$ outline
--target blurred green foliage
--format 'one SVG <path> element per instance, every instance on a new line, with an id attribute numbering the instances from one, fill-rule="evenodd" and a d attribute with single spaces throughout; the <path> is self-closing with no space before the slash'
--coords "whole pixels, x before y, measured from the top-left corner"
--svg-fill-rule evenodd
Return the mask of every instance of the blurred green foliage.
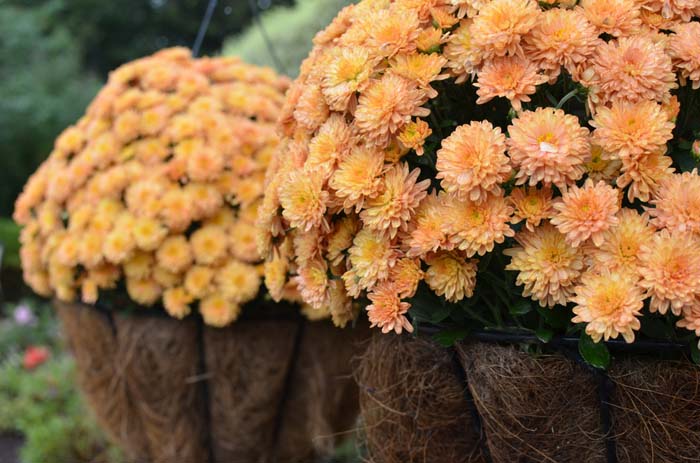
<path id="1" fill-rule="evenodd" d="M 3 164 L 0 176 L 0 215 L 7 216 L 11 215 L 15 198 L 20 191 L 27 178 L 50 152 L 55 137 L 68 125 L 76 121 L 98 88 L 98 80 L 81 72 L 80 51 L 77 44 L 65 27 L 48 27 L 51 11 L 46 8 L 18 8 L 0 0 L 0 128 L 0 158 Z"/>
<path id="2" fill-rule="evenodd" d="M 277 70 L 295 78 L 302 60 L 307 56 L 312 47 L 312 40 L 315 34 L 326 27 L 342 8 L 355 2 L 351 0 L 297 0 L 296 6 L 290 7 L 281 6 L 273 8 L 263 13 L 260 18 L 281 63 L 282 69 Z M 261 30 L 253 23 L 239 36 L 233 37 L 224 43 L 223 55 L 236 55 L 253 64 L 275 67 L 275 62 L 265 43 Z"/>
<path id="3" fill-rule="evenodd" d="M 19 241 L 20 227 L 11 220 L 4 218 L 0 218 L 0 244 L 3 248 L 3 252 L 2 267 L 10 267 L 19 268 L 20 264 L 19 251 L 20 246 Z"/>

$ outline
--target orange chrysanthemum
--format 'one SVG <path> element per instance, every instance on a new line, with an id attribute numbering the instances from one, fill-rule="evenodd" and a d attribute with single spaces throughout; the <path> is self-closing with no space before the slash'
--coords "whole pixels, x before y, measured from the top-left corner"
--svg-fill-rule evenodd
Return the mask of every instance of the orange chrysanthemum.
<path id="1" fill-rule="evenodd" d="M 585 16 L 597 29 L 599 34 L 604 33 L 615 37 L 628 36 L 640 32 L 641 24 L 639 3 L 634 0 L 581 0 L 579 4 Z"/>
<path id="2" fill-rule="evenodd" d="M 407 124 L 399 134 L 398 133 L 397 139 L 404 148 L 414 150 L 419 157 L 424 154 L 424 141 L 431 135 L 432 131 L 427 123 L 421 119 L 418 119 Z"/>
<path id="3" fill-rule="evenodd" d="M 509 225 L 513 209 L 502 195 L 491 195 L 478 203 L 470 201 L 456 201 L 452 203 L 449 211 L 450 217 L 445 223 L 444 230 L 450 237 L 450 242 L 458 249 L 465 251 L 468 258 L 476 254 L 483 255 L 493 250 L 495 244 L 503 243 L 506 237 L 512 237 L 514 232 Z"/>
<path id="4" fill-rule="evenodd" d="M 585 332 L 590 335 L 594 342 L 599 342 L 602 338 L 606 341 L 622 335 L 627 343 L 632 343 L 635 337 L 634 330 L 639 330 L 641 325 L 639 319 L 644 303 L 644 296 L 643 291 L 637 284 L 638 277 L 633 274 L 622 272 L 612 272 L 605 270 L 600 273 L 587 272 L 581 277 L 581 284 L 575 288 L 576 295 L 571 299 L 576 305 L 573 309 L 575 316 L 571 321 L 575 323 L 586 323 Z"/>
<path id="5" fill-rule="evenodd" d="M 420 172 L 418 168 L 410 172 L 407 162 L 391 166 L 384 175 L 382 188 L 377 196 L 366 201 L 360 217 L 367 228 L 380 233 L 386 233 L 393 239 L 399 230 L 405 230 L 408 222 L 421 201 L 426 195 L 426 191 L 430 183 L 429 179 L 417 182 Z"/>
<path id="6" fill-rule="evenodd" d="M 367 295 L 371 303 L 366 308 L 371 327 L 379 326 L 384 334 L 394 330 L 397 334 L 401 334 L 404 329 L 409 332 L 413 332 L 413 327 L 405 316 L 406 313 L 410 307 L 409 303 L 400 300 L 395 287 L 391 284 L 386 282 L 378 286 Z"/>
<path id="7" fill-rule="evenodd" d="M 325 71 L 321 87 L 324 96 L 330 108 L 335 111 L 344 111 L 357 91 L 361 92 L 365 89 L 374 66 L 373 59 L 368 50 L 360 47 L 343 47 L 334 50 Z"/>
<path id="8" fill-rule="evenodd" d="M 358 211 L 364 206 L 365 199 L 376 196 L 381 186 L 380 174 L 384 171 L 384 158 L 383 154 L 365 146 L 356 146 L 345 158 L 341 160 L 337 168 L 329 180 L 328 184 L 334 191 L 335 196 L 342 201 L 342 207 L 347 211 L 353 210 Z"/>
<path id="9" fill-rule="evenodd" d="M 681 24 L 674 28 L 675 34 L 671 35 L 668 47 L 669 53 L 671 55 L 675 69 L 679 72 L 681 83 L 685 85 L 686 81 L 690 80 L 693 89 L 700 89 L 700 53 L 697 52 L 700 50 L 700 23 L 696 22 L 690 22 L 685 24 Z"/>
<path id="10" fill-rule="evenodd" d="M 405 243 L 408 249 L 407 254 L 410 256 L 422 256 L 431 251 L 436 251 L 442 247 L 449 247 L 449 237 L 446 231 L 446 225 L 449 220 L 449 215 L 454 203 L 458 201 L 455 197 L 444 192 L 437 193 L 434 191 L 424 198 L 413 217 L 409 227 L 410 231 Z"/>
<path id="11" fill-rule="evenodd" d="M 591 101 L 598 107 L 611 102 L 621 101 L 636 102 L 646 100 L 665 101 L 670 98 L 670 91 L 677 87 L 675 75 L 673 71 L 670 57 L 666 54 L 663 45 L 654 42 L 651 38 L 641 35 L 637 35 L 629 37 L 623 37 L 600 45 L 593 58 L 591 70 L 592 78 L 585 80 L 590 80 Z"/>
<path id="12" fill-rule="evenodd" d="M 515 238 L 519 246 L 504 251 L 505 255 L 511 256 L 511 262 L 505 269 L 519 271 L 515 284 L 524 286 L 523 297 L 530 297 L 544 307 L 552 307 L 558 304 L 565 305 L 574 293 L 574 286 L 578 283 L 584 268 L 584 258 L 583 251 L 579 248 L 575 248 L 567 244 L 564 235 L 551 225 L 547 223 L 531 231 L 524 231 L 517 234 Z"/>
<path id="13" fill-rule="evenodd" d="M 292 171 L 280 186 L 278 191 L 280 203 L 284 209 L 283 215 L 292 227 L 297 227 L 304 231 L 308 231 L 313 227 L 321 225 L 323 221 L 329 195 L 323 188 L 323 181 L 321 177 L 309 175 L 302 171 Z"/>
<path id="14" fill-rule="evenodd" d="M 696 168 L 693 171 L 670 175 L 661 182 L 650 203 L 656 207 L 648 209 L 654 227 L 667 229 L 671 231 L 690 232 L 700 235 L 700 178 Z"/>
<path id="15" fill-rule="evenodd" d="M 641 247 L 652 239 L 655 230 L 649 224 L 649 220 L 646 214 L 641 215 L 632 209 L 623 208 L 617 213 L 618 224 L 612 227 L 605 232 L 602 239 L 602 244 L 592 252 L 593 266 L 598 269 L 606 268 L 612 271 L 622 271 L 636 273 L 639 265 L 639 254 Z"/>
<path id="16" fill-rule="evenodd" d="M 603 150 L 600 146 L 593 144 L 591 146 L 591 157 L 589 161 L 584 164 L 587 177 L 596 182 L 603 181 L 608 183 L 613 181 L 619 174 L 622 165 L 620 160 L 605 152 Z"/>
<path id="17" fill-rule="evenodd" d="M 595 246 L 602 246 L 604 232 L 618 223 L 617 213 L 620 206 L 619 191 L 602 182 L 594 184 L 592 180 L 587 180 L 583 187 L 572 186 L 562 197 L 562 201 L 553 205 L 557 212 L 551 220 L 552 224 L 556 226 L 558 230 L 566 236 L 566 240 L 571 246 L 576 247 L 590 238 Z"/>
<path id="18" fill-rule="evenodd" d="M 523 55 L 521 44 L 521 39 L 533 29 L 540 19 L 541 12 L 536 2 L 531 0 L 492 0 L 479 9 L 478 15 L 474 18 L 470 29 L 475 48 L 479 50 L 484 59 L 509 55 Z"/>
<path id="19" fill-rule="evenodd" d="M 293 279 L 298 285 L 299 290 L 304 301 L 317 310 L 325 308 L 328 303 L 329 295 L 328 291 L 329 287 L 328 270 L 325 261 L 321 259 L 314 259 L 299 267 L 298 272 L 298 276 Z"/>
<path id="20" fill-rule="evenodd" d="M 637 103 L 619 102 L 613 103 L 611 107 L 600 107 L 591 123 L 595 129 L 592 135 L 593 142 L 601 147 L 603 151 L 621 159 L 628 159 L 635 160 L 644 155 L 655 153 L 664 153 L 666 149 L 666 142 L 672 138 L 673 123 L 669 121 L 661 106 L 653 101 L 641 101 Z"/>
<path id="21" fill-rule="evenodd" d="M 379 79 L 372 81 L 365 91 L 361 93 L 355 115 L 355 122 L 360 134 L 364 137 L 368 144 L 383 148 L 389 144 L 390 137 L 397 134 L 411 120 L 411 116 L 424 117 L 429 116 L 430 110 L 420 107 L 427 99 L 427 94 L 413 82 L 405 78 L 392 73 L 388 73 Z"/>
<path id="22" fill-rule="evenodd" d="M 481 63 L 482 59 L 480 53 L 475 47 L 471 29 L 472 20 L 462 20 L 458 28 L 453 31 L 444 47 L 443 52 L 444 57 L 448 59 L 447 66 L 450 70 L 452 75 L 456 78 L 456 83 L 462 83 L 475 73 L 477 66 Z"/>
<path id="23" fill-rule="evenodd" d="M 588 139 L 588 130 L 580 126 L 576 116 L 565 114 L 563 110 L 551 108 L 538 108 L 534 111 L 523 111 L 509 128 L 508 151 L 514 167 L 518 169 L 516 176 L 516 185 L 527 184 L 533 186 L 541 182 L 545 185 L 553 184 L 564 191 L 570 184 L 581 178 L 585 170 L 583 166 L 590 155 L 590 145 Z"/>
<path id="24" fill-rule="evenodd" d="M 479 201 L 485 198 L 490 194 L 501 194 L 500 184 L 504 182 L 509 178 L 511 171 L 509 160 L 505 154 L 506 145 L 504 136 L 499 128 L 494 128 L 489 121 L 478 122 L 474 121 L 469 124 L 459 126 L 446 138 L 442 140 L 442 146 L 437 152 L 436 168 L 438 172 L 436 178 L 441 180 L 441 185 L 444 190 L 457 196 L 462 199 L 468 199 L 472 201 Z"/>
<path id="25" fill-rule="evenodd" d="M 536 86 L 547 81 L 547 77 L 540 74 L 537 65 L 533 62 L 519 56 L 504 56 L 487 61 L 478 72 L 478 80 L 474 85 L 478 88 L 477 93 L 478 97 L 477 104 L 484 104 L 496 97 L 504 97 L 508 99 L 515 110 L 519 112 L 522 108 L 522 102 L 530 102 L 530 96 L 536 92 Z"/>
<path id="26" fill-rule="evenodd" d="M 386 279 L 389 275 L 389 271 L 395 264 L 398 257 L 397 251 L 392 246 L 388 237 L 383 234 L 379 234 L 367 229 L 362 229 L 354 238 L 353 245 L 348 252 L 348 258 L 351 270 L 343 275 L 347 287 L 351 285 L 357 288 L 352 295 L 363 289 L 370 289 L 376 285 L 378 281 Z"/>
<path id="27" fill-rule="evenodd" d="M 542 220 L 547 220 L 551 218 L 555 212 L 553 207 L 552 192 L 551 188 L 545 187 L 538 189 L 535 187 L 521 187 L 513 189 L 507 201 L 513 206 L 514 211 L 511 223 L 516 224 L 524 220 L 526 221 L 525 226 L 528 230 L 533 231 L 535 227 L 539 226 Z"/>
<path id="28" fill-rule="evenodd" d="M 691 233 L 662 231 L 654 235 L 652 240 L 642 245 L 639 258 L 640 262 L 639 271 L 641 277 L 640 286 L 645 289 L 651 298 L 649 307 L 652 312 L 658 311 L 664 315 L 670 308 L 675 315 L 679 315 L 684 308 L 697 304 L 697 299 L 700 294 L 700 239 Z"/>
<path id="29" fill-rule="evenodd" d="M 395 265 L 391 269 L 388 279 L 395 287 L 400 298 L 409 298 L 415 295 L 419 282 L 424 278 L 424 274 L 420 267 L 419 259 L 403 258 L 397 261 Z"/>
<path id="30" fill-rule="evenodd" d="M 472 296 L 476 282 L 477 264 L 477 259 L 467 259 L 462 252 L 454 251 L 447 252 L 443 251 L 427 256 L 426 261 L 429 267 L 425 274 L 425 280 L 429 287 L 439 296 L 444 296 L 447 301 L 456 302 Z"/>
<path id="31" fill-rule="evenodd" d="M 627 196 L 630 201 L 637 199 L 644 201 L 649 201 L 650 197 L 655 193 L 659 185 L 666 178 L 673 174 L 674 170 L 671 166 L 672 162 L 671 158 L 660 153 L 655 153 L 643 156 L 637 160 L 622 159 L 622 172 L 616 181 L 617 186 L 622 189 L 628 187 Z"/>

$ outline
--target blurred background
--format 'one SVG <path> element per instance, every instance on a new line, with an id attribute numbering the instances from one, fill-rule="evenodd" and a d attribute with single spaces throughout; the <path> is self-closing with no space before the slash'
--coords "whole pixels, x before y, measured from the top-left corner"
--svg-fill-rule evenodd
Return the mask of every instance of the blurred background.
<path id="1" fill-rule="evenodd" d="M 2 248 L 0 323 L 0 463 L 94 462 L 121 463 L 119 451 L 111 447 L 97 429 L 80 401 L 72 382 L 73 364 L 63 348 L 51 310 L 45 302 L 33 297 L 22 283 L 18 252 L 18 229 L 11 219 L 14 202 L 27 179 L 47 156 L 57 135 L 80 117 L 112 70 L 124 63 L 167 47 L 193 45 L 210 0 L 0 0 L 0 244 Z M 251 63 L 273 67 L 279 72 L 295 77 L 299 65 L 310 49 L 312 38 L 351 0 L 217 0 L 199 55 L 237 55 Z M 340 449 L 337 459 L 342 462 L 345 454 L 353 451 Z"/>

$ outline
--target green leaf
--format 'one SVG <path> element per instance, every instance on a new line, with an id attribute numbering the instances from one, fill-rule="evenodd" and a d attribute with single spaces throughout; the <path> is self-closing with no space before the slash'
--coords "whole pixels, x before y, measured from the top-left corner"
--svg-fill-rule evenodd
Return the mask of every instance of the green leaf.
<path id="1" fill-rule="evenodd" d="M 700 365 L 700 348 L 699 350 L 697 339 L 693 339 L 690 344 L 691 358 L 694 363 Z"/>
<path id="2" fill-rule="evenodd" d="M 538 313 L 543 317 L 549 326 L 556 329 L 565 329 L 568 325 L 571 318 L 571 313 L 566 308 L 561 306 L 557 306 L 553 308 L 543 308 L 538 306 L 537 309 Z"/>
<path id="3" fill-rule="evenodd" d="M 554 333 L 551 329 L 544 327 L 543 327 L 536 330 L 535 334 L 538 339 L 543 342 L 546 343 L 550 342 L 554 334 Z"/>
<path id="4" fill-rule="evenodd" d="M 471 331 L 464 329 L 453 329 L 439 332 L 433 336 L 434 340 L 444 347 L 451 347 L 451 346 L 467 337 Z"/>
<path id="5" fill-rule="evenodd" d="M 532 305 L 530 301 L 526 299 L 520 299 L 508 308 L 511 315 L 524 315 L 532 311 Z"/>
<path id="6" fill-rule="evenodd" d="M 439 306 L 434 309 L 430 316 L 430 321 L 437 324 L 443 321 L 449 317 L 451 313 L 452 307 L 451 305 L 446 305 L 444 306 Z"/>
<path id="7" fill-rule="evenodd" d="M 610 363 L 610 355 L 607 346 L 602 342 L 595 343 L 588 334 L 582 333 L 579 340 L 579 352 L 585 361 L 595 368 L 606 369 Z"/>

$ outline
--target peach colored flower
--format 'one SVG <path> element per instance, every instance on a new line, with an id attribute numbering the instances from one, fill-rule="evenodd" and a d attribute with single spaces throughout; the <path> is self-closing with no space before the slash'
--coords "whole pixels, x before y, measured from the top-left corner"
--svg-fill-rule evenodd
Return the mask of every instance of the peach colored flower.
<path id="1" fill-rule="evenodd" d="M 596 182 L 603 181 L 608 183 L 612 182 L 619 174 L 622 165 L 620 160 L 616 157 L 614 158 L 609 154 L 604 152 L 602 148 L 599 145 L 591 144 L 591 159 L 584 164 L 587 177 Z"/>
<path id="2" fill-rule="evenodd" d="M 275 252 L 270 259 L 265 262 L 264 269 L 264 282 L 270 296 L 276 303 L 282 300 L 287 279 L 287 275 L 289 268 L 289 262 L 287 257 Z"/>
<path id="3" fill-rule="evenodd" d="M 456 251 L 441 251 L 437 253 L 428 255 L 426 262 L 428 265 L 428 269 L 425 273 L 425 280 L 429 287 L 439 296 L 444 296 L 447 301 L 452 302 L 458 302 L 466 297 L 468 298 L 472 297 L 476 282 L 477 264 L 477 259 L 467 259 L 463 253 Z"/>
<path id="4" fill-rule="evenodd" d="M 333 114 L 329 118 L 321 127 L 316 135 L 309 143 L 309 153 L 304 165 L 306 170 L 327 179 L 332 173 L 336 167 L 338 161 L 343 158 L 349 150 L 351 133 L 349 128 L 341 115 Z"/>
<path id="5" fill-rule="evenodd" d="M 406 313 L 410 307 L 409 303 L 401 301 L 394 286 L 390 283 L 385 282 L 377 286 L 373 291 L 368 294 L 368 297 L 371 302 L 366 308 L 371 327 L 379 326 L 384 334 L 394 330 L 397 334 L 401 334 L 404 329 L 409 332 L 413 332 L 413 327 L 405 316 Z"/>
<path id="6" fill-rule="evenodd" d="M 484 199 L 490 194 L 501 194 L 500 184 L 508 180 L 511 173 L 509 160 L 505 153 L 506 148 L 505 137 L 499 128 L 494 128 L 489 121 L 473 122 L 459 126 L 446 138 L 442 140 L 441 147 L 437 152 L 436 168 L 438 172 L 436 178 L 441 180 L 441 185 L 444 190 L 462 199 L 468 199 L 472 201 L 479 201 Z"/>
<path id="7" fill-rule="evenodd" d="M 123 263 L 123 272 L 127 277 L 137 279 L 144 279 L 151 276 L 155 260 L 152 253 L 141 251 L 135 251 L 131 257 Z"/>
<path id="8" fill-rule="evenodd" d="M 317 258 L 307 261 L 297 269 L 298 276 L 294 277 L 293 281 L 297 283 L 301 295 L 304 301 L 312 307 L 318 310 L 327 306 L 329 299 L 329 290 L 328 268 L 325 260 Z"/>
<path id="9" fill-rule="evenodd" d="M 639 256 L 640 264 L 638 271 L 641 277 L 640 286 L 645 289 L 651 298 L 649 307 L 652 312 L 658 311 L 664 315 L 670 308 L 675 315 L 680 315 L 683 309 L 697 304 L 697 299 L 700 294 L 700 239 L 691 233 L 662 230 L 654 235 L 652 240 L 642 245 Z"/>
<path id="10" fill-rule="evenodd" d="M 619 102 L 613 103 L 611 107 L 600 107 L 594 118 L 590 123 L 595 129 L 592 135 L 592 141 L 601 147 L 603 151 L 617 158 L 635 160 L 644 155 L 652 153 L 664 153 L 666 149 L 666 142 L 672 138 L 673 123 L 668 121 L 667 117 L 660 105 L 653 101 L 641 101 L 637 103 Z"/>
<path id="11" fill-rule="evenodd" d="M 663 179 L 650 202 L 655 207 L 647 209 L 652 219 L 652 224 L 658 228 L 664 228 L 671 231 L 690 232 L 700 236 L 700 180 L 697 169 L 693 171 L 670 175 Z"/>
<path id="12" fill-rule="evenodd" d="M 316 258 L 320 255 L 322 248 L 322 243 L 324 238 L 319 228 L 314 228 L 304 233 L 294 233 L 292 236 L 293 249 L 296 263 L 300 265 L 306 265 L 311 260 Z"/>
<path id="13" fill-rule="evenodd" d="M 565 234 L 567 243 L 575 248 L 590 238 L 596 247 L 602 246 L 604 233 L 609 228 L 618 224 L 617 213 L 620 207 L 620 192 L 614 188 L 602 182 L 595 184 L 589 178 L 582 187 L 572 186 L 562 197 L 562 201 L 554 204 L 553 208 L 557 211 L 551 221 L 561 233 Z"/>
<path id="14" fill-rule="evenodd" d="M 115 229 L 106 235 L 103 246 L 102 251 L 106 259 L 113 263 L 118 264 L 123 262 L 129 258 L 134 250 L 136 244 L 132 234 L 128 229 Z"/>
<path id="15" fill-rule="evenodd" d="M 350 270 L 343 275 L 343 279 L 346 283 L 346 288 L 350 285 L 358 289 L 349 293 L 355 297 L 358 291 L 364 289 L 370 289 L 376 285 L 378 281 L 386 279 L 389 275 L 389 271 L 395 264 L 398 257 L 398 253 L 391 244 L 390 240 L 386 235 L 377 233 L 367 229 L 361 229 L 353 239 L 353 245 L 349 248 L 348 257 Z"/>
<path id="16" fill-rule="evenodd" d="M 129 297 L 135 302 L 144 306 L 150 306 L 156 303 L 161 296 L 162 292 L 162 288 L 153 279 L 135 279 L 127 278 L 126 283 L 126 287 Z"/>
<path id="17" fill-rule="evenodd" d="M 366 25 L 368 34 L 365 45 L 374 54 L 386 57 L 392 57 L 400 53 L 409 53 L 416 50 L 416 41 L 421 30 L 419 19 L 414 9 L 404 9 L 399 12 L 394 9 L 389 8 L 376 11 L 371 16 L 366 18 Z"/>
<path id="18" fill-rule="evenodd" d="M 687 329 L 694 332 L 696 336 L 700 336 L 700 303 L 696 303 L 696 304 L 689 306 L 684 307 L 682 311 L 682 318 L 676 322 L 678 327 Z"/>
<path id="19" fill-rule="evenodd" d="M 400 258 L 390 270 L 388 279 L 395 287 L 400 298 L 409 298 L 415 295 L 419 282 L 423 279 L 424 274 L 420 267 L 420 262 L 418 259 L 404 258 Z"/>
<path id="20" fill-rule="evenodd" d="M 452 219 L 450 215 L 453 208 L 459 208 L 460 203 L 457 198 L 442 191 L 438 194 L 434 191 L 423 199 L 409 225 L 409 232 L 404 244 L 408 248 L 407 255 L 413 257 L 422 256 L 431 251 L 436 251 L 440 248 L 451 248 L 446 230 L 448 222 Z"/>
<path id="21" fill-rule="evenodd" d="M 215 273 L 212 267 L 198 265 L 194 265 L 187 270 L 184 280 L 184 286 L 188 293 L 197 298 L 202 298 L 211 293 L 212 285 Z"/>
<path id="22" fill-rule="evenodd" d="M 631 273 L 619 272 L 612 272 L 605 270 L 600 273 L 587 272 L 582 275 L 580 285 L 575 288 L 576 295 L 571 300 L 577 305 L 572 309 L 576 316 L 572 319 L 573 323 L 586 323 L 585 332 L 590 335 L 594 342 L 599 342 L 602 338 L 606 341 L 622 335 L 627 343 L 632 343 L 634 339 L 634 330 L 639 330 L 641 325 L 639 319 L 644 303 L 644 295 L 642 290 L 637 284 L 638 277 Z"/>
<path id="23" fill-rule="evenodd" d="M 517 56 L 505 56 L 486 61 L 482 68 L 478 72 L 478 80 L 474 85 L 478 88 L 477 93 L 478 97 L 477 104 L 484 104 L 490 101 L 495 97 L 506 97 L 516 111 L 522 111 L 522 102 L 530 102 L 530 96 L 536 92 L 536 86 L 547 81 L 547 77 L 539 73 L 537 65 L 530 60 Z"/>
<path id="24" fill-rule="evenodd" d="M 254 266 L 234 260 L 232 260 L 217 270 L 217 272 L 214 276 L 214 282 L 217 288 L 217 291 L 233 302 L 243 304 L 255 298 L 259 291 L 261 277 Z"/>
<path id="25" fill-rule="evenodd" d="M 423 30 L 416 39 L 416 45 L 418 50 L 424 53 L 432 53 L 440 50 L 440 46 L 444 41 L 444 36 L 441 28 L 431 27 Z"/>
<path id="26" fill-rule="evenodd" d="M 663 45 L 655 43 L 651 38 L 643 35 L 637 35 L 629 37 L 624 37 L 599 45 L 592 61 L 591 71 L 592 75 L 589 97 L 597 108 L 610 102 L 622 101 L 635 102 L 646 100 L 667 101 L 670 97 L 670 91 L 677 87 L 675 75 L 672 68 L 671 58 L 666 54 Z"/>
<path id="27" fill-rule="evenodd" d="M 339 47 L 332 50 L 327 66 L 324 72 L 321 86 L 323 94 L 329 107 L 335 111 L 345 111 L 356 93 L 364 91 L 374 68 L 376 60 L 370 53 L 368 49 L 361 47 Z"/>
<path id="28" fill-rule="evenodd" d="M 165 239 L 156 252 L 156 257 L 159 265 L 175 272 L 182 271 L 189 267 L 193 260 L 192 250 L 185 236 L 181 235 L 174 235 Z"/>
<path id="29" fill-rule="evenodd" d="M 257 245 L 256 240 L 258 231 L 257 227 L 250 222 L 248 222 L 239 217 L 239 220 L 228 228 L 228 235 L 227 240 L 228 242 L 229 254 L 242 261 L 250 263 L 254 263 L 260 260 L 261 256 L 257 249 Z"/>
<path id="30" fill-rule="evenodd" d="M 637 199 L 644 201 L 649 201 L 650 197 L 655 193 L 660 183 L 675 171 L 671 166 L 673 160 L 669 157 L 657 152 L 643 156 L 637 160 L 622 159 L 622 174 L 617 178 L 616 185 L 622 189 L 628 187 L 627 196 L 630 201 Z"/>
<path id="31" fill-rule="evenodd" d="M 227 240 L 226 231 L 220 227 L 210 225 L 197 230 L 190 236 L 190 244 L 196 262 L 200 264 L 209 265 L 217 263 L 226 257 L 227 253 Z"/>
<path id="32" fill-rule="evenodd" d="M 541 68 L 546 69 L 550 79 L 554 79 L 559 75 L 561 65 L 572 75 L 576 76 L 581 67 L 587 62 L 601 43 L 595 27 L 587 20 L 585 15 L 579 10 L 570 10 L 559 8 L 554 8 L 543 12 L 538 23 L 524 39 L 524 47 L 529 59 L 539 64 Z"/>
<path id="33" fill-rule="evenodd" d="M 511 193 L 507 198 L 508 202 L 513 206 L 514 212 L 510 223 L 515 224 L 525 220 L 525 226 L 528 230 L 533 231 L 535 227 L 539 226 L 542 220 L 548 220 L 554 215 L 555 211 L 553 207 L 552 192 L 551 187 L 545 187 L 538 189 L 535 187 L 519 187 L 513 189 Z"/>
<path id="34" fill-rule="evenodd" d="M 580 0 L 579 5 L 588 21 L 598 29 L 599 34 L 604 33 L 616 37 L 627 36 L 638 34 L 641 30 L 641 26 L 639 2 L 635 0 Z"/>
<path id="35" fill-rule="evenodd" d="M 176 287 L 165 290 L 163 294 L 163 304 L 165 309 L 168 313 L 171 316 L 178 319 L 182 319 L 191 313 L 191 309 L 190 305 L 193 301 L 193 299 L 186 291 L 183 287 Z"/>
<path id="36" fill-rule="evenodd" d="M 329 281 L 329 302 L 328 309 L 330 312 L 333 324 L 339 328 L 344 328 L 346 325 L 357 317 L 359 310 L 359 306 L 353 304 L 352 300 L 346 292 L 342 281 L 337 279 Z"/>
<path id="37" fill-rule="evenodd" d="M 147 251 L 153 251 L 158 248 L 168 234 L 167 228 L 161 223 L 158 220 L 146 217 L 141 217 L 136 219 L 132 230 L 133 236 L 137 246 L 141 249 Z"/>
<path id="38" fill-rule="evenodd" d="M 584 268 L 584 255 L 581 248 L 575 248 L 566 243 L 565 236 L 549 223 L 545 223 L 533 231 L 522 231 L 515 236 L 518 246 L 505 250 L 503 254 L 511 257 L 511 263 L 506 266 L 506 270 L 519 271 L 515 284 L 524 286 L 523 295 L 539 302 L 542 307 L 553 307 L 558 304 L 565 305 L 574 293 L 574 287 L 578 283 Z"/>
<path id="39" fill-rule="evenodd" d="M 645 0 L 644 3 L 646 8 L 652 11 L 660 12 L 663 18 L 670 19 L 677 18 L 685 22 L 691 21 L 693 17 L 698 15 L 698 10 L 699 8 L 697 0 Z"/>
<path id="40" fill-rule="evenodd" d="M 521 45 L 521 39 L 533 29 L 540 19 L 541 15 L 537 2 L 530 0 L 492 0 L 479 9 L 478 15 L 474 17 L 470 30 L 474 46 L 486 60 L 496 57 L 511 55 L 524 55 Z"/>
<path id="41" fill-rule="evenodd" d="M 637 272 L 639 265 L 639 254 L 641 247 L 652 239 L 655 230 L 649 224 L 649 217 L 645 214 L 640 215 L 633 209 L 622 208 L 617 214 L 618 224 L 608 229 L 603 235 L 602 244 L 596 249 L 592 250 L 591 256 L 593 260 L 592 266 L 597 269 L 606 268 L 613 271 Z"/>
<path id="42" fill-rule="evenodd" d="M 356 216 L 345 216 L 335 222 L 332 230 L 327 237 L 326 256 L 327 260 L 333 265 L 340 265 L 345 257 L 345 251 L 352 246 L 352 242 L 355 235 L 359 230 L 359 222 Z"/>
<path id="43" fill-rule="evenodd" d="M 280 186 L 278 191 L 284 217 L 289 223 L 291 227 L 299 228 L 303 231 L 308 231 L 313 227 L 321 225 L 323 222 L 329 196 L 327 191 L 323 191 L 323 180 L 316 176 L 311 176 L 301 170 L 290 172 Z"/>
<path id="44" fill-rule="evenodd" d="M 397 135 L 397 139 L 404 149 L 413 149 L 419 157 L 424 154 L 424 148 L 423 146 L 426 139 L 431 135 L 432 131 L 428 124 L 421 119 L 417 119 L 417 120 L 410 122 L 404 126 L 403 130 Z"/>
<path id="45" fill-rule="evenodd" d="M 302 91 L 293 113 L 295 120 L 309 131 L 314 131 L 323 124 L 329 115 L 329 108 L 327 104 L 320 84 L 316 83 L 307 82 Z"/>
<path id="46" fill-rule="evenodd" d="M 697 52 L 700 48 L 700 23 L 696 22 L 690 22 L 685 24 L 681 24 L 674 28 L 675 34 L 672 34 L 668 46 L 668 52 L 672 58 L 674 67 L 679 74 L 681 84 L 685 85 L 689 79 L 694 90 L 700 89 L 700 53 Z"/>
<path id="47" fill-rule="evenodd" d="M 461 20 L 458 28 L 451 32 L 446 44 L 443 49 L 443 56 L 448 59 L 447 66 L 450 70 L 452 75 L 456 78 L 455 82 L 458 84 L 462 83 L 468 79 L 476 72 L 477 67 L 481 64 L 482 58 L 480 53 L 475 47 L 471 29 L 472 20 Z"/>
<path id="48" fill-rule="evenodd" d="M 386 233 L 393 239 L 400 230 L 405 230 L 408 222 L 421 201 L 426 195 L 426 191 L 430 183 L 429 179 L 418 182 L 417 180 L 421 169 L 410 171 L 407 162 L 394 165 L 387 170 L 383 178 L 382 187 L 376 197 L 367 200 L 359 217 L 367 228 L 379 233 Z"/>
<path id="49" fill-rule="evenodd" d="M 393 73 L 414 82 L 419 87 L 424 90 L 429 98 L 434 98 L 439 94 L 430 85 L 431 81 L 447 79 L 450 76 L 441 73 L 447 62 L 445 58 L 438 54 L 400 54 L 395 56 L 390 62 L 389 72 Z"/>
<path id="50" fill-rule="evenodd" d="M 226 298 L 224 295 L 215 293 L 202 299 L 199 305 L 199 310 L 202 315 L 204 322 L 208 325 L 216 327 L 223 327 L 231 323 L 237 319 L 241 312 L 241 307 L 236 303 Z"/>
<path id="51" fill-rule="evenodd" d="M 411 116 L 425 117 L 431 114 L 429 110 L 421 107 L 427 100 L 427 94 L 414 83 L 407 79 L 392 73 L 387 73 L 379 79 L 374 79 L 360 95 L 354 121 L 360 135 L 365 139 L 369 146 L 376 146 L 382 149 L 389 144 L 390 137 L 398 134 L 405 124 L 410 123 Z"/>
<path id="52" fill-rule="evenodd" d="M 343 209 L 349 212 L 354 209 L 357 213 L 363 206 L 366 199 L 377 195 L 381 186 L 381 175 L 384 170 L 384 157 L 382 153 L 362 145 L 352 147 L 352 151 L 342 160 L 328 182 L 329 187 L 334 190 L 334 194 L 341 202 Z"/>
<path id="53" fill-rule="evenodd" d="M 443 230 L 450 238 L 450 243 L 460 250 L 465 251 L 466 257 L 471 257 L 477 254 L 481 256 L 493 250 L 495 244 L 500 244 L 504 242 L 505 238 L 514 236 L 514 232 L 509 225 L 513 209 L 502 195 L 490 195 L 480 202 L 464 201 L 456 201 L 450 204 L 449 219 L 445 221 Z"/>
<path id="54" fill-rule="evenodd" d="M 551 108 L 538 108 L 534 111 L 523 111 L 508 128 L 510 136 L 507 142 L 509 155 L 514 167 L 518 170 L 516 177 L 516 185 L 528 184 L 533 186 L 540 182 L 546 185 L 555 184 L 559 189 L 566 190 L 567 186 L 582 177 L 585 170 L 583 166 L 590 156 L 590 147 L 587 129 L 580 126 L 575 116 L 566 114 L 563 110 Z"/>

